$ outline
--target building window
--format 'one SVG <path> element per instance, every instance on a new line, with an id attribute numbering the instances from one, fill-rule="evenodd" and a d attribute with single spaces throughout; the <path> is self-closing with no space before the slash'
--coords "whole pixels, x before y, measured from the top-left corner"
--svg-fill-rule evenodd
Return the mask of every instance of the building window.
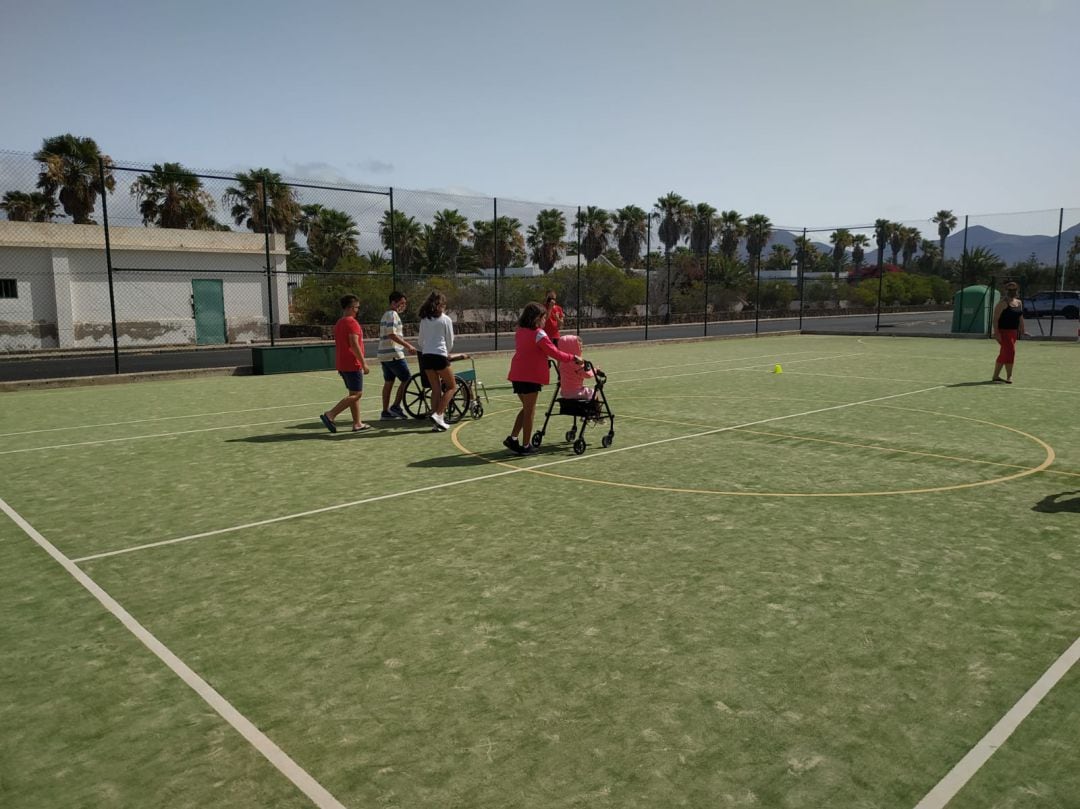
<path id="1" fill-rule="evenodd" d="M 0 298 L 9 298 L 13 299 L 18 297 L 17 286 L 17 279 L 0 279 Z"/>

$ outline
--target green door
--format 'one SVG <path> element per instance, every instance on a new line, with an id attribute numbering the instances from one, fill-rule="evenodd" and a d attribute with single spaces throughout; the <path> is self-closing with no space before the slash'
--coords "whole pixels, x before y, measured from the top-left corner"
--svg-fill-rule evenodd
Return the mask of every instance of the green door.
<path id="1" fill-rule="evenodd" d="M 223 301 L 223 282 L 219 280 L 196 280 L 192 279 L 192 301 L 196 334 L 196 344 L 201 345 L 222 344 L 226 343 L 224 299 Z"/>

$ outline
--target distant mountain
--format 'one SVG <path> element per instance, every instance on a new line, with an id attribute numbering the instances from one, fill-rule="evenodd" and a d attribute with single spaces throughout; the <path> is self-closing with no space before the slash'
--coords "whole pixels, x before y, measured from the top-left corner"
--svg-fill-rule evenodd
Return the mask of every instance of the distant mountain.
<path id="1" fill-rule="evenodd" d="M 1056 260 L 1058 239 L 1057 235 L 1017 235 L 998 232 L 982 226 L 977 225 L 967 228 L 967 247 L 969 251 L 982 247 L 998 256 L 1001 260 L 1010 265 L 1025 261 L 1033 254 L 1041 264 L 1053 267 Z M 962 255 L 964 244 L 964 231 L 962 229 L 951 234 L 946 241 L 946 258 L 958 258 Z M 1063 231 L 1061 237 L 1061 255 L 1060 260 L 1064 263 L 1067 251 L 1076 236 L 1080 234 L 1080 223 Z"/>

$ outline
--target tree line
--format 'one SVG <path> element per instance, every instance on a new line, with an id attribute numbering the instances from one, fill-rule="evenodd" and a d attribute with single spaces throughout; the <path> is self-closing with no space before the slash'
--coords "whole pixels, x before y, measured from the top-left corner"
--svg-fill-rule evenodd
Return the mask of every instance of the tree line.
<path id="1" fill-rule="evenodd" d="M 470 221 L 455 208 L 440 209 L 427 224 L 400 210 L 385 210 L 377 230 L 383 251 L 370 252 L 348 269 L 385 267 L 390 253 L 400 274 L 459 275 L 494 267 L 499 272 L 531 262 L 547 275 L 566 257 L 579 252 L 587 264 L 603 256 L 613 265 L 625 270 L 645 267 L 644 250 L 653 232 L 657 235 L 665 273 L 672 286 L 693 284 L 708 270 L 709 280 L 730 288 L 742 287 L 764 270 L 786 270 L 795 262 L 802 272 L 831 272 L 855 282 L 877 272 L 889 250 L 891 268 L 957 279 L 958 261 L 944 261 L 945 240 L 958 224 L 952 210 L 940 209 L 930 220 L 937 225 L 937 244 L 916 228 L 884 219 L 876 220 L 872 236 L 838 227 L 829 237 L 831 252 L 821 252 L 809 238 L 795 237 L 794 250 L 777 243 L 763 256 L 775 231 L 765 214 L 742 215 L 736 210 L 719 211 L 707 203 L 693 203 L 673 191 L 658 198 L 650 211 L 633 204 L 611 211 L 593 205 L 580 209 L 571 220 L 558 208 L 542 208 L 531 225 L 508 216 Z M 165 228 L 231 230 L 216 217 L 220 205 L 234 225 L 253 232 L 283 233 L 288 244 L 290 272 L 335 272 L 343 259 L 360 256 L 360 228 L 351 214 L 328 206 L 301 203 L 296 189 L 267 167 L 238 173 L 218 201 L 204 188 L 200 178 L 177 162 L 164 162 L 140 174 L 129 187 L 144 225 Z M 98 196 L 116 191 L 114 163 L 92 138 L 66 134 L 45 139 L 33 157 L 40 165 L 36 192 L 6 191 L 0 206 L 11 221 L 52 222 L 64 212 L 76 224 L 92 224 Z M 969 278 L 999 276 L 1009 269 L 995 254 L 980 247 L 960 257 Z M 1080 267 L 1080 239 L 1075 238 L 1066 256 L 1071 275 Z M 867 262 L 867 250 L 876 249 L 876 261 Z"/>

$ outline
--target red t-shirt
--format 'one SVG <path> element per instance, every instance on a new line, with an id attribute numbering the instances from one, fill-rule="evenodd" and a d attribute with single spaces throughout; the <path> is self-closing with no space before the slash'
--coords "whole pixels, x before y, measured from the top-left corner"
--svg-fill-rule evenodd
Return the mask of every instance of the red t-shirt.
<path id="1" fill-rule="evenodd" d="M 552 340 L 556 340 L 560 337 L 559 330 L 559 322 L 564 313 L 562 307 L 556 303 L 551 307 L 544 324 L 543 329 Z"/>
<path id="2" fill-rule="evenodd" d="M 344 316 L 337 321 L 334 328 L 334 336 L 336 352 L 336 371 L 362 371 L 362 365 L 351 350 L 349 336 L 351 334 L 357 334 L 361 355 L 365 356 L 363 335 L 360 325 L 353 316 Z"/>

